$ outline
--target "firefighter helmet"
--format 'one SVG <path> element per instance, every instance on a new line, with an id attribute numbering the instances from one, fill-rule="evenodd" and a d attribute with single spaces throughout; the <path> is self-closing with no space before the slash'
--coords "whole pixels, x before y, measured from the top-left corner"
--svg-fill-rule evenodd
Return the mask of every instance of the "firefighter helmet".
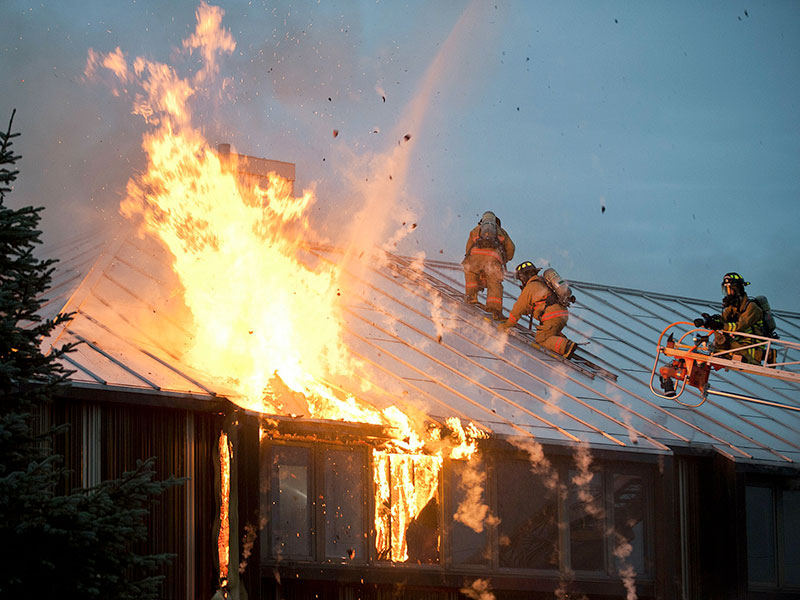
<path id="1" fill-rule="evenodd" d="M 515 272 L 515 277 L 520 283 L 523 288 L 530 279 L 538 274 L 539 270 L 531 261 L 525 261 L 516 266 Z"/>
<path id="2" fill-rule="evenodd" d="M 721 285 L 722 293 L 728 296 L 744 296 L 744 287 L 750 284 L 750 282 L 745 281 L 741 275 L 735 272 L 729 272 L 724 275 Z"/>

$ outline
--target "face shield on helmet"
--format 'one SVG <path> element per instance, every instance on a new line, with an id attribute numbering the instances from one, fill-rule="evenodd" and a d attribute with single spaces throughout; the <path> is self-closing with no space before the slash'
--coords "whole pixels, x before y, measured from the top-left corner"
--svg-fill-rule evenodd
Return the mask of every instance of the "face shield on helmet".
<path id="1" fill-rule="evenodd" d="M 744 295 L 744 286 L 749 285 L 738 273 L 731 272 L 724 275 L 721 285 L 721 291 L 724 296 L 728 298 L 738 297 Z"/>

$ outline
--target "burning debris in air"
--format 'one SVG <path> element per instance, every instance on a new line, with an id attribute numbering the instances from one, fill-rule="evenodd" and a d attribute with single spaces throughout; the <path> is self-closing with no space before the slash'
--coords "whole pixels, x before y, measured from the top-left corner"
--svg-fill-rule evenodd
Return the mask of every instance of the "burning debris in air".
<path id="1" fill-rule="evenodd" d="M 356 380 L 355 372 L 368 373 L 344 348 L 341 297 L 346 286 L 341 266 L 315 259 L 303 243 L 317 241 L 307 215 L 316 201 L 313 189 L 296 198 L 289 182 L 273 173 L 266 187 L 243 185 L 237 174 L 235 154 L 223 161 L 193 122 L 192 102 L 213 87 L 221 56 L 234 52 L 236 42 L 222 26 L 223 10 L 202 3 L 197 11 L 197 29 L 183 44 L 183 51 L 199 55 L 204 66 L 189 77 L 182 77 L 172 66 L 139 57 L 130 61 L 119 48 L 106 54 L 89 51 L 86 76 L 113 75 L 115 96 L 133 93 L 133 112 L 143 118 L 150 128 L 141 142 L 147 158 L 147 170 L 130 178 L 120 212 L 139 223 L 141 234 L 155 237 L 170 251 L 184 301 L 192 316 L 190 345 L 172 349 L 183 362 L 236 392 L 230 398 L 248 409 L 271 415 L 290 415 L 382 425 L 391 438 L 372 451 L 375 508 L 374 523 L 377 557 L 394 562 L 438 563 L 442 535 L 438 523 L 440 473 L 445 459 L 464 461 L 459 486 L 465 499 L 452 516 L 477 533 L 500 522 L 484 501 L 485 473 L 476 450 L 486 433 L 470 423 L 465 428 L 459 419 L 448 419 L 445 430 L 436 429 L 392 406 L 381 412 L 328 383 L 333 378 Z M 371 161 L 372 181 L 365 191 L 367 200 L 363 213 L 395 219 L 396 177 L 401 181 L 408 166 L 407 151 L 412 134 L 401 135 L 391 154 Z M 224 433 L 219 440 L 221 491 L 219 546 L 220 579 L 226 581 L 230 570 L 228 502 L 230 491 L 230 447 Z M 530 457 L 533 471 L 542 477 L 548 490 L 562 492 L 553 468 L 536 442 L 519 442 Z M 487 580 L 476 580 L 461 593 L 480 600 L 494 599 Z M 447 328 L 439 305 L 434 303 L 437 340 L 441 343 Z M 410 111 L 414 131 L 419 131 L 425 104 L 416 101 Z M 410 214 L 406 225 L 385 243 L 390 246 L 417 226 Z M 635 597 L 632 569 L 620 568 L 630 599 Z M 444 65 L 437 60 L 426 77 L 424 88 L 430 88 Z M 630 544 L 620 536 L 617 555 L 621 562 L 630 554 Z M 243 569 L 255 535 L 252 525 L 245 539 Z M 588 482 L 590 458 L 578 466 Z M 352 255 L 361 256 L 372 239 L 367 239 Z"/>
<path id="2" fill-rule="evenodd" d="M 342 343 L 341 289 L 345 286 L 339 266 L 316 260 L 302 245 L 317 239 L 307 216 L 316 199 L 312 190 L 296 198 L 288 181 L 271 173 L 267 186 L 245 185 L 237 175 L 236 154 L 218 155 L 194 123 L 193 104 L 212 89 L 222 57 L 233 52 L 237 44 L 222 24 L 223 10 L 204 3 L 196 10 L 197 26 L 181 50 L 201 57 L 202 67 L 186 78 L 172 66 L 140 57 L 131 60 L 118 48 L 106 55 L 90 50 L 86 70 L 87 77 L 112 76 L 115 95 L 133 95 L 133 113 L 143 118 L 149 127 L 142 144 L 148 166 L 129 180 L 120 212 L 140 225 L 140 235 L 157 238 L 172 255 L 172 268 L 181 283 L 180 294 L 192 316 L 190 344 L 185 341 L 171 350 L 183 363 L 218 380 L 219 384 L 234 391 L 231 400 L 260 413 L 382 424 L 393 437 L 373 455 L 376 504 L 375 525 L 378 554 L 389 561 L 437 561 L 440 541 L 438 527 L 430 528 L 438 503 L 439 476 L 444 455 L 468 461 L 484 433 L 452 420 L 447 436 L 414 423 L 399 410 L 392 406 L 380 412 L 327 383 L 330 376 L 351 379 L 357 365 Z M 220 579 L 227 582 L 230 567 L 228 503 L 230 492 L 230 448 L 224 433 L 219 440 L 221 491 L 219 546 Z M 480 528 L 481 489 L 468 496 L 480 514 L 469 518 L 463 510 L 461 518 Z M 390 157 L 383 166 L 386 170 L 398 167 Z"/>

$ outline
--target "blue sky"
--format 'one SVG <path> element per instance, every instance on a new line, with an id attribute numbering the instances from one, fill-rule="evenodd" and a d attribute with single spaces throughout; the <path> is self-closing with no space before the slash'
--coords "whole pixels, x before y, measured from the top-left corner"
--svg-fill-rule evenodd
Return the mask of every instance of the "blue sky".
<path id="1" fill-rule="evenodd" d="M 460 261 L 467 233 L 484 210 L 495 210 L 517 245 L 517 259 L 552 264 L 566 278 L 716 299 L 722 274 L 735 269 L 752 282 L 751 292 L 767 294 L 775 308 L 800 311 L 799 231 L 800 215 L 800 4 L 793 2 L 484 2 L 254 2 L 218 2 L 226 12 L 223 22 L 238 43 L 235 53 L 222 61 L 221 73 L 232 80 L 221 101 L 208 102 L 197 110 L 209 143 L 230 142 L 242 153 L 296 162 L 299 187 L 315 186 L 318 199 L 314 217 L 321 232 L 330 237 L 353 216 L 353 162 L 392 151 L 403 132 L 411 134 L 405 176 L 398 178 L 397 223 L 388 223 L 386 236 L 409 217 L 419 224 L 397 247 L 406 254 L 422 250 L 432 258 Z M 55 241 L 100 224 L 113 233 L 126 180 L 144 163 L 140 146 L 144 123 L 130 113 L 130 103 L 82 77 L 89 48 L 106 53 L 119 46 L 129 57 L 144 56 L 191 70 L 192 65 L 173 51 L 193 29 L 196 2 L 28 2 L 5 0 L 0 35 L 4 123 L 15 107 L 22 175 L 10 199 L 11 205 L 45 205 L 45 239 Z M 423 108 L 411 118 L 408 110 L 415 103 Z"/>

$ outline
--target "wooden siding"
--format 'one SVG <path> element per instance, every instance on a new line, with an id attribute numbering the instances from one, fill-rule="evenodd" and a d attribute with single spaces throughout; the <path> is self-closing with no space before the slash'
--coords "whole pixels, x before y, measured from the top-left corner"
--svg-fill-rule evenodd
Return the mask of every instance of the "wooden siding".
<path id="1" fill-rule="evenodd" d="M 66 466 L 72 471 L 61 491 L 92 485 L 92 468 L 103 480 L 114 478 L 135 467 L 136 461 L 156 456 L 156 479 L 165 479 L 171 476 L 188 479 L 185 484 L 168 490 L 150 510 L 147 542 L 137 550 L 146 553 L 170 553 L 177 556 L 164 571 L 166 577 L 161 598 L 168 599 L 211 598 L 217 586 L 217 574 L 213 567 L 213 556 L 217 548 L 212 533 L 216 513 L 213 463 L 221 419 L 216 414 L 154 407 L 102 403 L 70 398 L 53 403 L 43 421 L 52 425 L 69 424 L 69 428 L 57 436 L 54 450 L 64 456 Z M 92 426 L 92 415 L 99 415 L 99 427 Z"/>

